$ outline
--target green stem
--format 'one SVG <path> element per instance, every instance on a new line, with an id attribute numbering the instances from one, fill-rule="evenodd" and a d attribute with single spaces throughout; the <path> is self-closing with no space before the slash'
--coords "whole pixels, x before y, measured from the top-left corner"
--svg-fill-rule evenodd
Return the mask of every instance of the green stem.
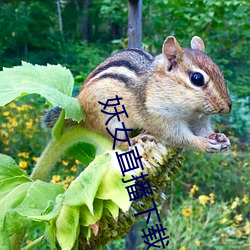
<path id="1" fill-rule="evenodd" d="M 84 142 L 92 144 L 96 147 L 96 155 L 102 154 L 107 150 L 112 150 L 112 143 L 109 139 L 104 137 L 101 135 L 91 131 L 81 126 L 77 125 L 71 127 L 64 130 L 62 135 L 58 138 L 53 138 L 49 143 L 39 159 L 30 177 L 34 180 L 40 179 L 45 181 L 49 174 L 63 153 L 71 146 L 79 142 Z"/>

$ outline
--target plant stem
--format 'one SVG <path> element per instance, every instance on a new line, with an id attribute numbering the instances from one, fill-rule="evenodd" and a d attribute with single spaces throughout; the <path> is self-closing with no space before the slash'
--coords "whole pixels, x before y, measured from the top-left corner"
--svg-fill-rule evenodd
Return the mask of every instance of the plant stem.
<path id="1" fill-rule="evenodd" d="M 46 179 L 58 160 L 59 160 L 62 154 L 71 146 L 79 142 L 84 142 L 92 144 L 96 147 L 96 155 L 102 154 L 107 150 L 112 149 L 112 143 L 109 139 L 104 137 L 101 135 L 91 131 L 81 126 L 76 125 L 71 127 L 64 130 L 60 138 L 52 138 L 44 151 L 38 161 L 30 177 L 34 180 L 40 179 L 41 180 L 46 180 Z"/>

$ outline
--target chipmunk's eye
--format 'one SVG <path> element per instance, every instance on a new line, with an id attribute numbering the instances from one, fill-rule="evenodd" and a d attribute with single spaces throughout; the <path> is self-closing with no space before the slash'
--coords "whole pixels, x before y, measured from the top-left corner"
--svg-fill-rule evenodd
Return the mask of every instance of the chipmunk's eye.
<path id="1" fill-rule="evenodd" d="M 200 87 L 204 85 L 204 78 L 202 74 L 198 72 L 194 72 L 196 73 L 191 73 L 190 75 L 190 79 L 192 83 L 196 86 Z"/>

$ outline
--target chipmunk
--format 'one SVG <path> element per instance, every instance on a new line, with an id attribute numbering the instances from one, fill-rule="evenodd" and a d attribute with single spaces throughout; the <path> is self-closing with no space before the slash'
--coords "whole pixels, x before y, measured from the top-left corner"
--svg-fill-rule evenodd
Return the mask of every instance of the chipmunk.
<path id="1" fill-rule="evenodd" d="M 230 112 L 232 106 L 225 80 L 219 68 L 204 52 L 205 48 L 203 41 L 200 37 L 194 36 L 191 41 L 191 48 L 181 48 L 175 37 L 170 36 L 164 41 L 161 54 L 155 57 L 140 49 L 126 49 L 112 55 L 93 70 L 86 79 L 77 97 L 86 114 L 86 119 L 82 125 L 95 131 L 109 136 L 105 124 L 109 116 L 101 112 L 102 107 L 98 102 L 106 103 L 107 99 L 112 99 L 116 96 L 122 97 L 122 102 L 129 117 L 124 113 L 120 115 L 120 123 L 116 117 L 111 119 L 107 126 L 111 133 L 115 135 L 115 128 L 121 128 L 121 122 L 124 122 L 126 128 L 138 129 L 144 131 L 139 137 L 143 138 L 153 136 L 155 140 L 167 145 L 181 147 L 191 147 L 208 152 L 218 152 L 226 149 L 231 145 L 228 139 L 223 133 L 214 133 L 210 120 L 210 114 L 226 114 Z M 120 131 L 117 138 L 124 139 L 126 134 Z M 106 107 L 105 112 L 114 112 L 114 107 Z"/>

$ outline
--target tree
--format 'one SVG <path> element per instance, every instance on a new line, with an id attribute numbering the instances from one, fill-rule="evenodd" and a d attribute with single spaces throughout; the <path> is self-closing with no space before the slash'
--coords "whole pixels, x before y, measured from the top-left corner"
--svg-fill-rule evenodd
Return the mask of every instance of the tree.
<path id="1" fill-rule="evenodd" d="M 141 48 L 142 46 L 142 0 L 129 0 L 128 3 L 128 16 L 129 14 L 128 23 L 128 47 L 131 48 Z"/>

